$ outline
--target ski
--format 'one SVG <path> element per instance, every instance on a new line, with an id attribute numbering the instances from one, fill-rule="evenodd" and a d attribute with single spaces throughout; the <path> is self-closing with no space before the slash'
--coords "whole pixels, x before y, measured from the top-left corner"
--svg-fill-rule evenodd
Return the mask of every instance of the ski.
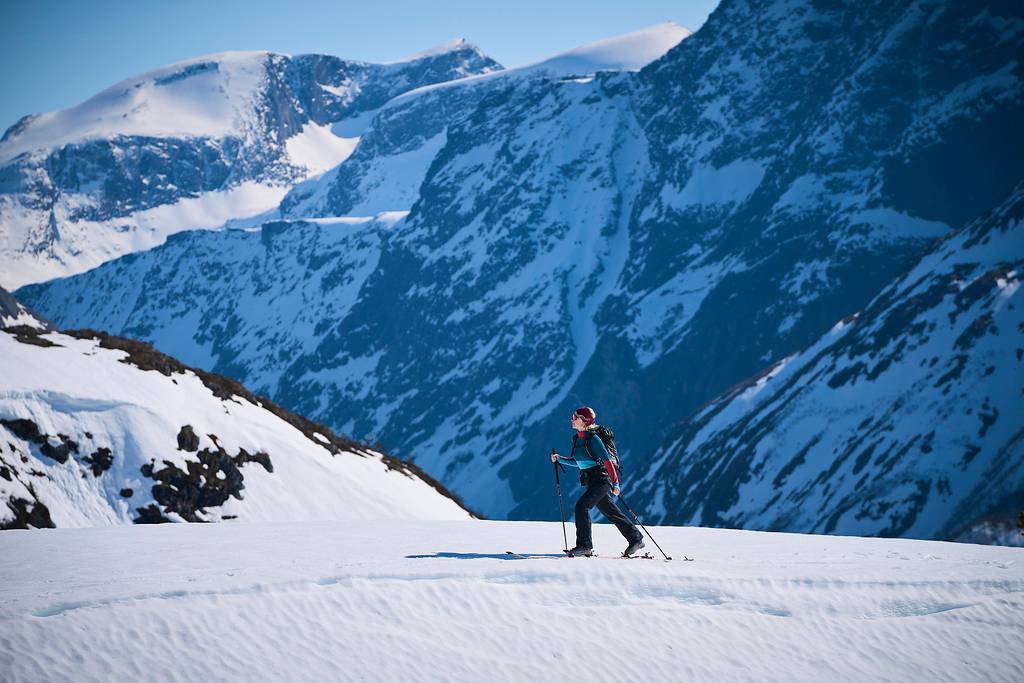
<path id="1" fill-rule="evenodd" d="M 645 552 L 643 555 L 639 555 L 627 556 L 623 555 L 618 559 L 644 559 L 655 560 L 662 559 L 653 555 L 649 552 Z M 680 559 L 683 561 L 691 562 L 695 560 L 686 556 L 684 556 Z M 662 561 L 671 561 L 673 558 L 667 558 Z"/>
<path id="2" fill-rule="evenodd" d="M 586 557 L 610 560 L 633 559 L 640 559 L 655 560 L 660 559 L 648 552 L 646 552 L 642 555 L 624 556 L 625 555 L 615 556 L 602 556 L 597 553 L 587 556 L 579 556 Z M 506 555 L 516 559 L 556 559 L 560 556 L 554 554 L 540 555 L 529 555 L 507 550 Z M 681 561 L 694 561 L 693 558 L 682 556 Z M 567 558 L 572 556 L 565 555 Z"/>

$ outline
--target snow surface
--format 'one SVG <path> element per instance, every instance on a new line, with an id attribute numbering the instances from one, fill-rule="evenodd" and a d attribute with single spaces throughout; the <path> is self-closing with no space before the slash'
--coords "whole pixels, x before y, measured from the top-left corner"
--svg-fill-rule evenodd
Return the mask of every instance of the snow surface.
<path id="1" fill-rule="evenodd" d="M 352 153 L 359 141 L 359 136 L 344 137 L 333 134 L 333 124 L 319 125 L 311 121 L 304 126 L 302 132 L 290 138 L 284 143 L 290 160 L 297 165 L 305 167 L 312 173 L 322 173 L 343 162 Z"/>
<path id="2" fill-rule="evenodd" d="M 1024 681 L 1020 636 L 1024 629 L 1024 550 L 939 542 L 812 536 L 674 527 L 650 529 L 675 561 L 616 559 L 622 539 L 609 524 L 594 525 L 599 558 L 564 558 L 560 524 L 535 522 L 375 522 L 351 523 L 174 525 L 0 533 L 0 668 L 6 681 L 338 681 L 569 681 L 757 681 Z M 509 558 L 507 549 L 537 555 L 528 559 Z"/>

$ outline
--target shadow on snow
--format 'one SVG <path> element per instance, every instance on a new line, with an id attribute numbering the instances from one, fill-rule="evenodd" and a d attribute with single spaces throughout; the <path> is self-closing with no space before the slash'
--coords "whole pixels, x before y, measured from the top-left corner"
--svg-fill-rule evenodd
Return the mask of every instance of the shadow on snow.
<path id="1" fill-rule="evenodd" d="M 404 556 L 408 559 L 435 559 L 439 558 L 454 559 L 485 559 L 518 560 L 524 557 L 531 558 L 554 558 L 565 557 L 564 553 L 550 554 L 539 554 L 521 553 L 519 556 L 506 553 L 469 553 L 447 552 L 437 552 L 432 554 L 410 555 Z"/>

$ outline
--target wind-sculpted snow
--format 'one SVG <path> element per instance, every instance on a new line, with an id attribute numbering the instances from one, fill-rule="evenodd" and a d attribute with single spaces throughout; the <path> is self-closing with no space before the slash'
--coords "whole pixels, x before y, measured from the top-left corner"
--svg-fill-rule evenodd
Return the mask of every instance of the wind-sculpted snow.
<path id="1" fill-rule="evenodd" d="M 0 405 L 0 528 L 72 526 L 183 521 L 402 518 L 466 518 L 470 514 L 446 491 L 414 466 L 361 445 L 251 394 L 233 380 L 185 367 L 142 343 L 87 331 L 56 333 L 22 325 L 0 330 L 0 355 L 3 359 Z"/>
<path id="2" fill-rule="evenodd" d="M 414 60 L 391 64 L 367 64 L 324 55 L 289 56 L 265 52 L 225 53 L 183 62 L 124 81 L 72 109 L 26 117 L 10 128 L 0 142 L 0 262 L 3 266 L 3 284 L 11 286 L 86 270 L 114 257 L 160 244 L 168 235 L 184 229 L 217 228 L 229 220 L 273 210 L 291 184 L 334 167 L 352 152 L 369 114 L 400 93 L 428 84 L 501 69 L 472 45 L 463 43 Z M 344 122 L 344 136 L 331 133 L 331 125 Z"/>
<path id="3" fill-rule="evenodd" d="M 82 276 L 18 291 L 25 301 L 63 325 L 89 325 L 174 344 L 173 353 L 267 389 L 276 400 L 343 430 L 417 456 L 417 462 L 491 516 L 555 517 L 546 453 L 568 442 L 568 413 L 585 402 L 617 433 L 627 475 L 636 483 L 675 422 L 747 376 L 813 343 L 841 319 L 863 308 L 937 237 L 992 208 L 1024 177 L 1024 145 L 1017 120 L 1024 120 L 1018 62 L 1024 22 L 1013 3 L 872 2 L 821 7 L 796 0 L 753 6 L 741 0 L 725 0 L 701 29 L 640 71 L 481 77 L 407 93 L 384 106 L 352 155 L 319 182 L 299 186 L 280 207 L 289 218 L 398 209 L 410 214 L 392 227 L 367 230 L 373 272 L 351 267 L 351 287 L 316 291 L 319 273 L 303 266 L 311 251 L 274 254 L 274 276 L 240 297 L 236 285 L 252 277 L 215 242 L 239 239 L 219 234 L 193 260 L 184 242 L 154 251 L 152 258 L 116 261 Z M 318 323 L 293 331 L 273 313 L 276 301 L 301 291 L 303 312 Z M 153 278 L 163 292 L 136 301 L 134 292 Z M 181 263 L 190 277 L 178 276 L 161 263 Z M 266 324 L 257 316 L 265 302 L 272 313 Z M 238 298 L 251 300 L 247 313 L 231 302 Z M 307 247 L 296 240 L 278 243 L 284 249 Z"/>
<path id="4" fill-rule="evenodd" d="M 647 509 L 661 522 L 808 532 L 954 539 L 971 530 L 975 521 L 994 514 L 1015 520 L 1024 500 L 1024 310 L 1018 291 L 1024 264 L 1024 183 L 1003 206 L 938 245 L 909 272 L 891 284 L 856 317 L 842 322 L 809 348 L 707 405 L 680 426 L 656 456 L 640 487 Z"/>
<path id="5" fill-rule="evenodd" d="M 672 553 L 693 555 L 695 562 L 615 559 L 621 538 L 611 524 L 594 526 L 600 558 L 564 558 L 558 522 L 364 522 L 359 524 L 317 523 L 169 525 L 159 528 L 59 529 L 43 533 L 0 533 L 0 655 L 7 682 L 138 680 L 271 681 L 289 680 L 432 681 L 703 681 L 838 682 L 889 681 L 1019 681 L 1024 675 L 1018 649 L 1024 622 L 1024 550 L 963 544 L 664 527 L 650 529 Z M 510 547 L 530 556 L 520 560 L 504 553 Z"/>

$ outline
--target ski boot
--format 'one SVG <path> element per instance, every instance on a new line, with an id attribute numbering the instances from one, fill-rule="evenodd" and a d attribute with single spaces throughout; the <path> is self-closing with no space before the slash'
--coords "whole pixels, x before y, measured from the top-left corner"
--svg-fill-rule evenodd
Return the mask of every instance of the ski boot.
<path id="1" fill-rule="evenodd" d="M 628 557 L 632 556 L 636 553 L 641 549 L 645 547 L 645 544 L 642 537 L 631 541 L 623 553 L 623 557 Z"/>
<path id="2" fill-rule="evenodd" d="M 567 551 L 566 552 L 569 557 L 577 557 L 581 556 L 585 557 L 589 557 L 593 555 L 593 549 L 586 547 L 577 546 L 572 549 Z"/>

